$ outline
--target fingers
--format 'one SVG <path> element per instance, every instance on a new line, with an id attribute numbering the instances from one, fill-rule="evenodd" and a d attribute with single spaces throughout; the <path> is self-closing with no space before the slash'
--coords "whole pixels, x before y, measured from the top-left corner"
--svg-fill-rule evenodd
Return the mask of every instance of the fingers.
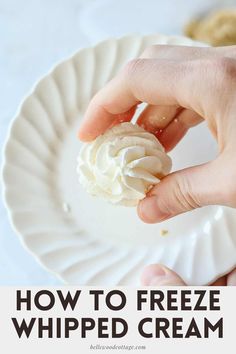
<path id="1" fill-rule="evenodd" d="M 78 135 L 79 139 L 83 141 L 90 141 L 94 139 L 98 136 L 103 133 L 109 128 L 118 123 L 127 122 L 131 120 L 134 114 L 136 109 L 136 105 L 135 105 L 126 111 L 122 112 L 118 114 L 113 114 L 108 111 L 105 107 L 96 103 L 96 97 L 90 104 L 87 111 L 85 115 L 85 119 L 79 130 Z"/>
<path id="2" fill-rule="evenodd" d="M 189 129 L 197 125 L 203 121 L 204 120 L 201 116 L 196 113 L 192 111 L 187 109 L 182 109 L 176 116 L 165 129 L 162 130 L 157 137 L 167 152 L 173 149 L 181 139 L 182 139 Z"/>
<path id="3" fill-rule="evenodd" d="M 229 102 L 229 96 L 222 97 L 222 82 L 224 82 L 225 92 L 231 92 L 230 96 L 235 92 L 234 80 L 232 80 L 232 74 L 235 70 L 235 48 L 226 49 L 198 48 L 171 46 L 170 47 L 158 46 L 158 51 L 156 55 L 147 54 L 147 57 L 157 57 L 157 59 L 138 59 L 130 61 L 119 74 L 104 87 L 92 100 L 85 114 L 85 119 L 80 129 L 79 134 L 80 139 L 86 141 L 92 140 L 101 134 L 113 124 L 120 121 L 127 121 L 132 118 L 136 107 L 139 102 L 144 102 L 154 105 L 176 105 L 184 107 L 196 112 L 203 117 L 222 117 L 222 105 L 217 104 L 224 98 Z"/>
<path id="4" fill-rule="evenodd" d="M 146 267 L 143 272 L 141 277 L 141 281 L 142 285 L 147 286 L 182 286 L 186 285 L 182 279 L 173 271 L 165 266 L 160 264 L 154 264 Z M 221 277 L 211 284 L 211 286 L 236 286 L 236 267 L 226 276 Z"/>
<path id="5" fill-rule="evenodd" d="M 179 62 L 163 60 L 141 59 L 132 61 L 111 81 L 95 96 L 91 102 L 85 115 L 85 118 L 79 132 L 79 136 L 81 140 L 92 140 L 98 135 L 102 134 L 118 118 L 128 120 L 132 118 L 136 107 L 139 102 L 146 102 L 153 105 L 177 105 L 184 106 L 183 101 L 188 101 L 186 95 L 189 96 L 189 80 L 186 80 L 186 72 L 189 78 L 190 73 L 185 62 Z"/>
<path id="6" fill-rule="evenodd" d="M 162 265 L 157 264 L 155 265 L 150 265 L 145 268 L 141 277 L 141 281 L 142 285 L 147 286 L 182 286 L 186 285 L 182 279 L 174 272 L 168 268 Z"/>
<path id="7" fill-rule="evenodd" d="M 234 270 L 230 272 L 227 276 L 227 285 L 230 286 L 236 286 L 236 268 L 234 269 L 232 269 Z"/>
<path id="8" fill-rule="evenodd" d="M 141 281 L 142 285 L 147 286 L 182 286 L 186 285 L 182 279 L 175 272 L 168 268 L 160 264 L 152 264 L 145 268 L 141 277 Z M 236 267 L 226 277 L 226 275 L 216 280 L 211 286 L 236 286 Z"/>
<path id="9" fill-rule="evenodd" d="M 202 165 L 193 167 L 173 173 L 167 176 L 148 193 L 147 197 L 140 201 L 138 208 L 138 215 L 145 223 L 156 223 L 170 218 L 177 215 L 205 205 L 224 204 L 224 190 L 222 190 L 222 180 L 226 180 L 222 173 L 222 167 L 218 160 Z"/>
<path id="10" fill-rule="evenodd" d="M 155 134 L 157 129 L 164 129 L 176 116 L 179 111 L 184 109 L 176 105 L 172 106 L 167 106 L 157 105 L 159 106 L 152 105 L 148 105 L 142 112 L 139 117 L 137 121 L 137 123 L 145 129 Z"/>
<path id="11" fill-rule="evenodd" d="M 137 121 L 138 124 L 148 131 L 154 134 L 158 139 L 164 147 L 167 152 L 174 148 L 176 144 L 180 141 L 187 132 L 189 128 L 194 126 L 198 124 L 203 121 L 203 118 L 196 113 L 178 106 L 156 106 L 148 105 L 144 111 L 141 114 Z"/>

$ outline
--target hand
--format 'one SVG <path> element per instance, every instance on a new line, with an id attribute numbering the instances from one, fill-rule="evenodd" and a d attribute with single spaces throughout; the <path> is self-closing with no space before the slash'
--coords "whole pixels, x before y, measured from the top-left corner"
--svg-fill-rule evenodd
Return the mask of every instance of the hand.
<path id="1" fill-rule="evenodd" d="M 156 264 L 157 265 L 150 265 L 145 268 L 141 278 L 142 285 L 147 286 L 186 286 L 185 282 L 173 271 L 166 267 L 165 266 Z M 236 268 L 226 275 L 221 277 L 211 284 L 211 286 L 236 286 Z"/>
<path id="2" fill-rule="evenodd" d="M 158 222 L 199 207 L 217 204 L 236 207 L 236 78 L 236 47 L 202 48 L 158 45 L 147 49 L 140 58 L 129 62 L 102 90 L 97 93 L 90 103 L 85 115 L 85 119 L 80 129 L 79 134 L 80 139 L 86 141 L 94 139 L 108 128 L 117 123 L 131 120 L 137 106 L 141 101 L 149 104 L 139 118 L 137 122 L 156 135 L 167 151 L 171 150 L 182 138 L 190 128 L 205 120 L 211 132 L 217 141 L 219 149 L 218 157 L 213 161 L 172 173 L 166 177 L 148 193 L 147 197 L 139 203 L 138 212 L 143 221 L 150 223 Z"/>

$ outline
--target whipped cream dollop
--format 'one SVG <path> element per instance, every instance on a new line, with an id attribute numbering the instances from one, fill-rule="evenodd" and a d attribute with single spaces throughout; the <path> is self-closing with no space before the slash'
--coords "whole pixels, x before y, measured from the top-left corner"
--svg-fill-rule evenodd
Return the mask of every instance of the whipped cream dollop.
<path id="1" fill-rule="evenodd" d="M 83 144 L 78 157 L 78 166 L 77 170 L 80 182 L 90 194 L 104 198 L 113 203 L 128 206 L 133 206 L 137 205 L 139 200 L 143 199 L 148 191 L 159 182 L 161 178 L 169 173 L 171 168 L 171 159 L 165 152 L 163 147 L 154 135 L 146 131 L 138 125 L 126 122 L 115 126 L 107 131 L 90 143 Z"/>

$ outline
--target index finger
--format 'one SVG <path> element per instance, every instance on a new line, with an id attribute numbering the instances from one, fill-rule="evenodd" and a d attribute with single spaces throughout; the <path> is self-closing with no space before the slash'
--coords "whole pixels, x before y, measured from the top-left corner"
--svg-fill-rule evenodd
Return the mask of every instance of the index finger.
<path id="1" fill-rule="evenodd" d="M 85 141 L 89 141 L 94 139 L 117 121 L 127 121 L 132 119 L 137 103 L 144 102 L 154 105 L 160 104 L 163 105 L 178 105 L 188 108 L 189 94 L 192 90 L 192 84 L 193 80 L 199 78 L 199 72 L 196 78 L 196 71 L 193 62 L 152 59 L 137 59 L 128 63 L 121 72 L 102 89 L 95 96 L 90 103 L 85 114 L 85 118 L 79 130 L 79 138 Z M 197 107 L 189 107 L 194 109 Z"/>

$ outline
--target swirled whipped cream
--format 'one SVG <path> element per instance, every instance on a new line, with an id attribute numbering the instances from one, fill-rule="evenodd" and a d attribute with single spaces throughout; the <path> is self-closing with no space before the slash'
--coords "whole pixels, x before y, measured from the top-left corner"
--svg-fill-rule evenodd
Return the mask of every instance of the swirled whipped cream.
<path id="1" fill-rule="evenodd" d="M 83 145 L 79 153 L 77 170 L 79 175 L 79 181 L 90 194 L 104 198 L 113 203 L 128 206 L 133 206 L 137 205 L 139 200 L 143 199 L 152 186 L 158 183 L 162 177 L 168 174 L 171 168 L 171 160 L 164 150 L 162 146 L 154 135 L 146 131 L 138 125 L 126 122 L 115 126 L 91 142 Z"/>

